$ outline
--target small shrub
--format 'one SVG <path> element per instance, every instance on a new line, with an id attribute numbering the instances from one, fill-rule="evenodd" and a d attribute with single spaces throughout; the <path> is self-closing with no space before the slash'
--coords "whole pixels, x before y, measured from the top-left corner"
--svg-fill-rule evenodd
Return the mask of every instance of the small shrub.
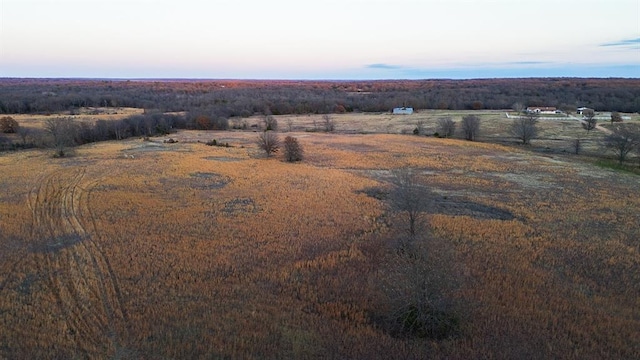
<path id="1" fill-rule="evenodd" d="M 11 117 L 7 116 L 0 118 L 0 132 L 5 133 L 15 133 L 18 131 L 19 125 L 17 121 Z"/>
<path id="2" fill-rule="evenodd" d="M 612 124 L 615 122 L 623 122 L 623 119 L 620 113 L 618 112 L 612 112 L 611 115 L 611 122 Z"/>
<path id="3" fill-rule="evenodd" d="M 291 136 L 287 136 L 284 141 L 284 152 L 285 158 L 288 162 L 292 162 L 301 161 L 303 156 L 303 150 L 297 139 Z"/>

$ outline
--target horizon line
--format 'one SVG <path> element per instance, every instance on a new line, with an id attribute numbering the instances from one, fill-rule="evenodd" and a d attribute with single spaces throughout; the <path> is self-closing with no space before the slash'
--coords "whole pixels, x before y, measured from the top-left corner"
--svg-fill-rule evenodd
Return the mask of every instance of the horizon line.
<path id="1" fill-rule="evenodd" d="M 629 80 L 640 79 L 640 77 L 608 76 L 535 76 L 471 77 L 466 78 L 444 77 L 420 78 L 364 78 L 360 79 L 354 78 L 320 78 L 316 79 L 312 78 L 235 78 L 193 77 L 101 77 L 79 76 L 46 77 L 30 76 L 0 76 L 0 80 L 87 80 L 110 81 L 210 81 L 274 81 L 333 82 L 364 81 L 421 81 L 444 80 L 462 81 L 469 80 L 507 80 L 530 79 L 627 79 Z"/>

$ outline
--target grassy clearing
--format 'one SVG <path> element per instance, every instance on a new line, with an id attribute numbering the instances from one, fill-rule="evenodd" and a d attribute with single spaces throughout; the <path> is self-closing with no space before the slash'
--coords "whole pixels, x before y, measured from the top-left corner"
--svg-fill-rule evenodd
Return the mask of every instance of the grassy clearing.
<path id="1" fill-rule="evenodd" d="M 62 117 L 69 117 L 79 121 L 94 122 L 98 120 L 119 120 L 134 115 L 142 114 L 144 111 L 143 109 L 129 108 L 83 108 L 72 114 L 68 113 L 64 114 L 34 115 L 35 114 L 19 114 L 7 115 L 14 118 L 22 126 L 37 129 L 43 129 L 47 120 Z"/>

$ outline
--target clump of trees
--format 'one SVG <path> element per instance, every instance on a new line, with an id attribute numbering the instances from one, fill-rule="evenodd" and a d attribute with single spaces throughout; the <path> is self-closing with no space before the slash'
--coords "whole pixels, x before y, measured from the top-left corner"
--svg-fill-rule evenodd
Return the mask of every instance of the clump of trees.
<path id="1" fill-rule="evenodd" d="M 184 124 L 184 128 L 189 128 L 199 130 L 227 130 L 229 127 L 229 123 L 227 118 L 216 114 L 212 111 L 204 109 L 205 110 L 196 110 L 188 113 Z"/>
<path id="2" fill-rule="evenodd" d="M 349 112 L 384 112 L 401 103 L 411 103 L 415 108 L 461 110 L 482 109 L 506 109 L 522 99 L 529 99 L 528 104 L 548 104 L 563 108 L 576 108 L 576 99 L 580 99 L 580 105 L 600 110 L 615 109 L 622 112 L 639 112 L 640 106 L 636 100 L 640 95 L 640 80 L 636 79 L 484 79 L 462 80 L 330 81 L 267 81 L 263 80 L 245 81 L 224 80 L 214 81 L 102 81 L 57 79 L 36 80 L 0 79 L 0 114 L 29 113 L 59 113 L 65 111 L 73 113 L 84 107 L 133 107 L 159 110 L 163 112 L 192 112 L 200 110 L 215 118 L 247 117 L 268 108 L 273 115 L 296 114 L 319 114 Z"/>
<path id="3" fill-rule="evenodd" d="M 119 120 L 99 120 L 93 122 L 80 121 L 70 117 L 52 117 L 47 119 L 42 130 L 12 124 L 16 134 L 21 139 L 21 143 L 3 144 L 2 149 L 9 149 L 26 148 L 36 146 L 55 149 L 54 156 L 59 157 L 68 156 L 76 146 L 95 142 L 113 140 L 121 140 L 131 137 L 145 137 L 170 134 L 175 128 L 191 129 L 196 128 L 195 117 L 191 118 L 195 121 L 189 122 L 189 117 L 151 112 L 143 115 L 137 115 Z"/>
<path id="4" fill-rule="evenodd" d="M 291 136 L 287 136 L 284 140 L 284 154 L 286 161 L 291 162 L 301 161 L 303 158 L 303 149 L 302 147 L 296 138 Z"/>
<path id="5" fill-rule="evenodd" d="M 480 129 L 480 118 L 475 115 L 467 115 L 462 118 L 462 129 L 464 136 L 466 140 L 472 141 L 476 140 L 477 136 L 479 135 Z"/>
<path id="6" fill-rule="evenodd" d="M 532 112 L 527 112 L 519 116 L 514 119 L 510 129 L 513 136 L 514 136 L 521 141 L 523 145 L 529 144 L 531 140 L 537 137 L 538 132 L 537 125 L 539 117 L 539 114 Z"/>

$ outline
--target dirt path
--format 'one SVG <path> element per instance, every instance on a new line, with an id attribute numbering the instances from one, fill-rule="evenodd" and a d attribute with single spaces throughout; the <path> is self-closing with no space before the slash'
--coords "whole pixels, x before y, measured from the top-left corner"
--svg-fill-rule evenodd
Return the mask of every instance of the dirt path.
<path id="1" fill-rule="evenodd" d="M 602 132 L 606 135 L 608 135 L 612 134 L 612 131 L 599 125 L 600 124 L 596 124 L 595 129 Z M 569 115 L 568 117 L 571 119 L 578 121 L 583 125 L 586 125 L 586 121 L 580 118 L 578 118 L 574 116 Z"/>
<path id="2" fill-rule="evenodd" d="M 122 295 L 112 268 L 100 244 L 98 230 L 90 205 L 91 188 L 97 183 L 85 181 L 86 169 L 64 169 L 44 176 L 29 194 L 28 203 L 32 213 L 33 224 L 32 228 L 33 250 L 40 256 L 39 263 L 41 274 L 47 274 L 46 282 L 67 322 L 68 333 L 75 341 L 82 353 L 90 357 L 95 354 L 114 354 L 120 348 L 123 337 L 122 329 L 126 329 L 127 315 L 122 303 Z"/>

